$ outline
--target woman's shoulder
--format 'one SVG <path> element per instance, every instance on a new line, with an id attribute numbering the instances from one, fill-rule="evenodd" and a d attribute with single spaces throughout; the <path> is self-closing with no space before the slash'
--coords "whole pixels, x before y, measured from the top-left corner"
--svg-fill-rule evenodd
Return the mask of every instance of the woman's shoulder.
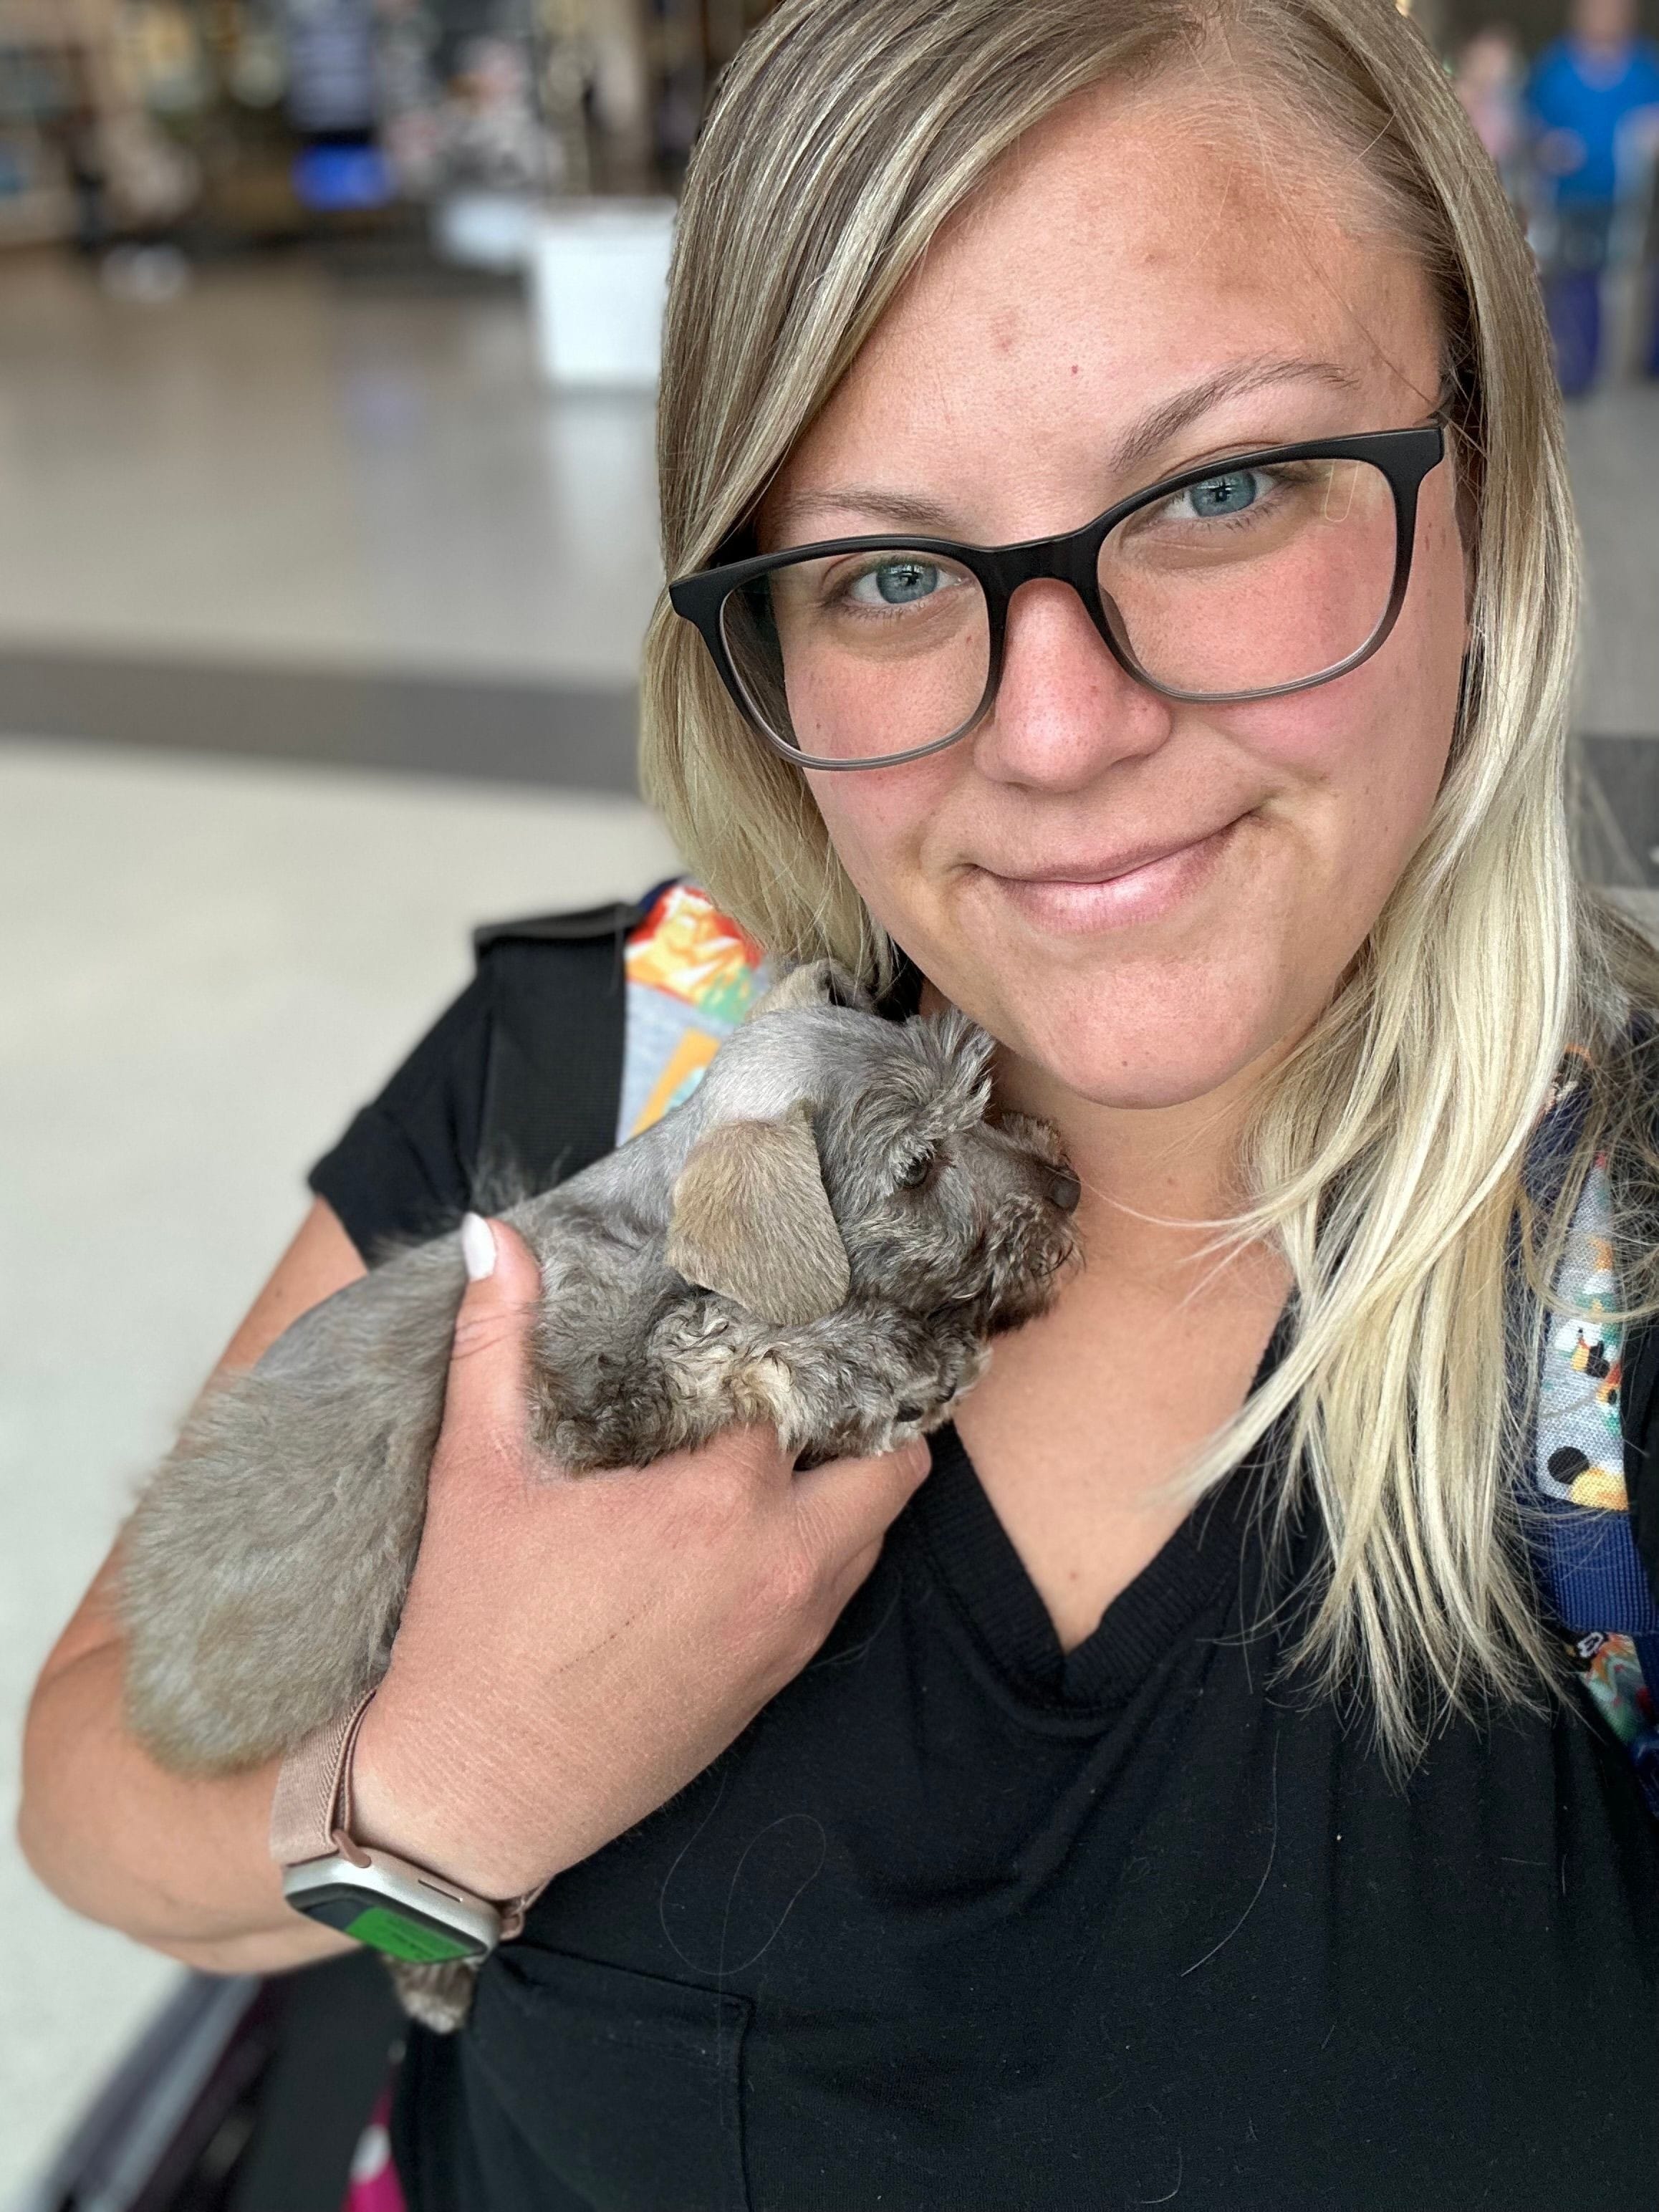
<path id="1" fill-rule="evenodd" d="M 311 1171 L 310 1187 L 333 1207 L 360 1252 L 370 1261 L 391 1247 L 443 1232 L 468 1206 L 493 1207 L 574 1173 L 654 1119 L 689 1091 L 759 988 L 764 972 L 761 949 L 696 885 L 678 879 L 655 885 L 640 899 L 489 923 L 474 932 L 475 975 Z"/>

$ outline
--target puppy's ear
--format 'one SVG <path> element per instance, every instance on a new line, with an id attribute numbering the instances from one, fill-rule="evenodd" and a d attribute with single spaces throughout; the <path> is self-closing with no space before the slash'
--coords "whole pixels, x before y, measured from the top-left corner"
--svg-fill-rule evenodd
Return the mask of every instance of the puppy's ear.
<path id="1" fill-rule="evenodd" d="M 789 970 L 750 1007 L 744 1019 L 751 1020 L 761 1015 L 827 1004 L 870 1012 L 874 1004 L 868 992 L 850 972 L 836 961 L 823 959 L 803 963 Z"/>
<path id="2" fill-rule="evenodd" d="M 675 1184 L 666 1248 L 668 1264 L 690 1281 L 728 1297 L 763 1320 L 781 1326 L 798 1326 L 826 1316 L 844 1303 L 851 1285 L 848 1257 L 824 1188 L 808 1108 L 802 1103 L 781 1119 L 736 1121 L 718 1125 L 694 1146 Z"/>

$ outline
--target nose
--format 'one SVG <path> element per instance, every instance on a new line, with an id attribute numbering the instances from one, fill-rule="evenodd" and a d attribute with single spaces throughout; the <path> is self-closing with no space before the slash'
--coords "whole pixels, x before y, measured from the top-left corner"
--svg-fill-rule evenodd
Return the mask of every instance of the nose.
<path id="1" fill-rule="evenodd" d="M 1049 1176 L 1048 1190 L 1050 1201 L 1060 1210 L 1068 1213 L 1075 1209 L 1080 1199 L 1081 1185 L 1077 1176 L 1067 1170 L 1055 1170 Z"/>
<path id="2" fill-rule="evenodd" d="M 1075 590 L 1052 579 L 1023 585 L 1009 606 L 1003 661 L 994 707 L 975 741 L 975 763 L 992 781 L 1047 791 L 1066 792 L 1085 788 L 1120 761 L 1153 755 L 1167 740 L 1174 722 L 1170 704 L 1127 675 L 1105 644 Z"/>

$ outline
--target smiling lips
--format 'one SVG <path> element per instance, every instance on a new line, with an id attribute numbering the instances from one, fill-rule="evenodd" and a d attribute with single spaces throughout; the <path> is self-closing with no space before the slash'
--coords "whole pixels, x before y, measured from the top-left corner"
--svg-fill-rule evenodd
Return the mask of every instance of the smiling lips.
<path id="1" fill-rule="evenodd" d="M 1085 863 L 1064 863 L 1023 874 L 1001 874 L 987 868 L 981 872 L 1032 921 L 1048 929 L 1079 931 L 1155 918 L 1175 906 L 1209 875 L 1241 817 L 1213 830 L 1175 844 L 1162 840 L 1105 860 Z"/>

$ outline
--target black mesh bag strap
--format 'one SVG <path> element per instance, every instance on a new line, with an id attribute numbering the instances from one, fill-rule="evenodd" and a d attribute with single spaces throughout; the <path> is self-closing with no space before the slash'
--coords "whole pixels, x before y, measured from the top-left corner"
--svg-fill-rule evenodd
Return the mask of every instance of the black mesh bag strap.
<path id="1" fill-rule="evenodd" d="M 515 1198 L 563 1181 L 615 1149 L 626 1043 L 626 949 L 629 934 L 647 917 L 659 894 L 660 885 L 638 902 L 489 926 L 474 934 L 479 972 L 489 982 L 492 1016 L 477 1170 L 477 1201 L 483 1210 L 499 1210 Z"/>

